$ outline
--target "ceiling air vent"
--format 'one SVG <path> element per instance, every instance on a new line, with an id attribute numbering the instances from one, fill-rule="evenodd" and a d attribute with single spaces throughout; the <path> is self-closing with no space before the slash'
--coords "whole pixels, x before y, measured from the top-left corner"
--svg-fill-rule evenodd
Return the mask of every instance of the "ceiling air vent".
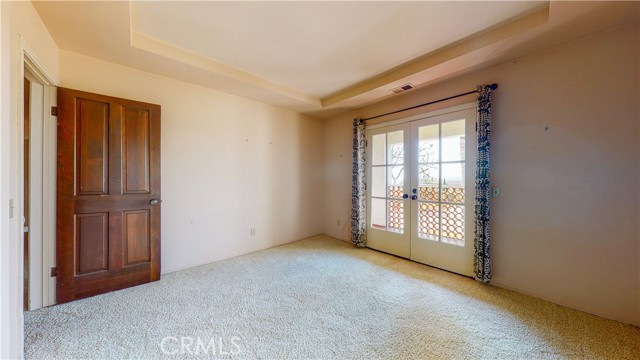
<path id="1" fill-rule="evenodd" d="M 412 84 L 409 83 L 392 89 L 390 91 L 396 94 L 401 93 L 408 90 L 415 88 L 416 87 Z"/>

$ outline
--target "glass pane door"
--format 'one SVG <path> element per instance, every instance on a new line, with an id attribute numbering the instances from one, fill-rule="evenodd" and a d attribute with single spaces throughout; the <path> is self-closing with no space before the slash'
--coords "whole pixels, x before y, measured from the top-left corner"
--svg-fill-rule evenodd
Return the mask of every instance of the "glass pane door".
<path id="1" fill-rule="evenodd" d="M 410 183 L 408 174 L 409 154 L 409 124 L 389 127 L 381 129 L 368 131 L 368 182 L 368 246 L 373 248 L 400 256 L 409 257 L 410 243 L 410 232 L 408 226 L 409 216 L 409 195 L 407 191 Z"/>
<path id="2" fill-rule="evenodd" d="M 412 153 L 415 154 L 412 164 L 412 190 L 417 196 L 412 202 L 410 220 L 412 224 L 411 259 L 461 274 L 473 275 L 473 252 L 472 235 L 473 197 L 475 166 L 475 122 L 476 110 L 474 108 L 427 118 L 413 122 L 411 131 Z"/>

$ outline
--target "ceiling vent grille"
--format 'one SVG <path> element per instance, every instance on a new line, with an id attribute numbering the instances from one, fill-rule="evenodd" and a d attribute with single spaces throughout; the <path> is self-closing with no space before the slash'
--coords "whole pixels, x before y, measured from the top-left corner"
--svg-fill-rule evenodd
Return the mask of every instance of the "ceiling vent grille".
<path id="1" fill-rule="evenodd" d="M 416 87 L 412 84 L 408 83 L 407 84 L 391 89 L 390 91 L 396 94 L 404 92 L 415 88 Z"/>

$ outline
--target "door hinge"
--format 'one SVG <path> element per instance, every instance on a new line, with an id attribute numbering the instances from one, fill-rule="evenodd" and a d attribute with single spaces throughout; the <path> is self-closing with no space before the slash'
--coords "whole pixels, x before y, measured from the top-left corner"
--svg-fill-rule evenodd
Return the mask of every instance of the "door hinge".
<path id="1" fill-rule="evenodd" d="M 51 109 L 51 115 L 54 116 L 58 116 L 58 108 L 54 106 L 52 106 Z"/>
<path id="2" fill-rule="evenodd" d="M 23 226 L 23 231 L 24 233 L 28 233 L 29 231 L 29 226 Z"/>
<path id="3" fill-rule="evenodd" d="M 49 276 L 53 277 L 57 277 L 57 267 L 52 267 L 51 270 L 51 275 Z"/>

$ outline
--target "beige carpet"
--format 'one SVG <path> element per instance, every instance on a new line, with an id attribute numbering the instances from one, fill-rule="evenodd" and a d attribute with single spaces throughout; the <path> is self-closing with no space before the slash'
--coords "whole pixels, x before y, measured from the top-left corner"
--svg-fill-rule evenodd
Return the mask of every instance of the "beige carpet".
<path id="1" fill-rule="evenodd" d="M 640 329 L 476 282 L 472 280 L 367 249 L 358 249 L 340 241 L 320 236 L 279 247 L 166 275 L 161 281 L 92 298 L 25 313 L 26 345 L 25 353 L 28 359 L 74 358 L 119 359 L 136 358 L 157 359 L 233 358 L 296 359 L 552 359 L 557 358 L 640 359 Z"/>

